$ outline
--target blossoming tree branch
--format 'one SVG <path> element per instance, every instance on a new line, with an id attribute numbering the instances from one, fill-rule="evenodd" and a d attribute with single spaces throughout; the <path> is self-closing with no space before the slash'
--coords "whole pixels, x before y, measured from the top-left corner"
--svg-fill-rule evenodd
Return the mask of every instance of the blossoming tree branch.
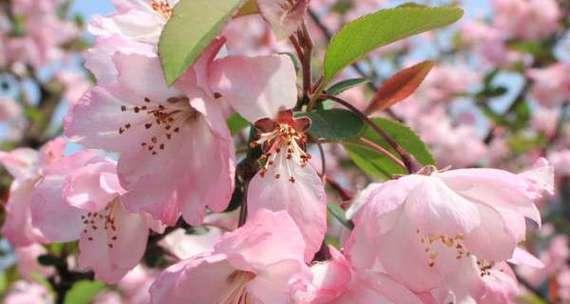
<path id="1" fill-rule="evenodd" d="M 68 303 L 325 304 L 570 303 L 570 255 L 566 235 L 570 229 L 570 134 L 567 121 L 570 92 L 570 9 L 564 0 L 491 0 L 494 14 L 489 21 L 462 19 L 466 5 L 427 6 L 421 3 L 394 4 L 389 1 L 308 0 L 115 0 L 112 14 L 94 16 L 86 23 L 72 13 L 73 1 L 43 0 L 1 0 L 0 23 L 0 117 L 6 143 L 0 153 L 4 205 L 2 231 L 4 251 L 0 264 L 0 296 L 4 303 Z M 85 25 L 90 36 L 81 35 Z"/>

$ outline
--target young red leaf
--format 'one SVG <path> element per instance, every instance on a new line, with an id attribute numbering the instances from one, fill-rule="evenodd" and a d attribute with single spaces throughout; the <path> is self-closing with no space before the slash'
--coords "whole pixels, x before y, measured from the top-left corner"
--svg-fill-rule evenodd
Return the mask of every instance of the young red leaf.
<path id="1" fill-rule="evenodd" d="M 371 103 L 365 111 L 368 114 L 384 110 L 403 100 L 411 95 L 416 90 L 426 77 L 434 65 L 434 61 L 423 61 L 423 62 L 402 70 L 397 73 L 385 82 L 382 87 L 378 90 Z"/>

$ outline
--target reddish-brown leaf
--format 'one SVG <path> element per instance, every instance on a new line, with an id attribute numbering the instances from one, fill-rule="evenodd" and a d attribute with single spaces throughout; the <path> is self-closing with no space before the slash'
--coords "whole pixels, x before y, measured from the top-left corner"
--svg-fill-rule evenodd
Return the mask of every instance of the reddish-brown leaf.
<path id="1" fill-rule="evenodd" d="M 397 73 L 385 82 L 375 95 L 365 112 L 368 114 L 384 110 L 405 99 L 413 94 L 429 73 L 434 65 L 434 61 L 423 61 L 423 62 L 402 70 Z"/>

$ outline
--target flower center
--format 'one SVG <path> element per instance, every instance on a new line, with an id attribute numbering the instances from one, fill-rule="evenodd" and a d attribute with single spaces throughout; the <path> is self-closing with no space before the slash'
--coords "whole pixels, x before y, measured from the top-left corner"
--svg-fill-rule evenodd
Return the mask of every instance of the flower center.
<path id="1" fill-rule="evenodd" d="M 280 123 L 271 131 L 259 134 L 258 138 L 252 143 L 252 147 L 261 146 L 263 153 L 260 161 L 265 161 L 260 173 L 262 177 L 266 174 L 270 167 L 277 162 L 293 162 L 301 167 L 305 167 L 311 157 L 305 150 L 306 140 L 306 135 L 297 131 L 294 127 L 286 123 Z M 288 169 L 289 181 L 294 183 L 295 181 L 290 165 L 286 163 L 285 165 Z M 278 179 L 282 177 L 277 173 L 274 177 Z"/>
<path id="2" fill-rule="evenodd" d="M 160 14 L 163 18 L 167 20 L 171 17 L 172 13 L 172 8 L 168 2 L 167 0 L 151 0 L 151 6 L 153 10 Z"/>
<path id="3" fill-rule="evenodd" d="M 480 276 L 482 277 L 490 274 L 490 270 L 494 265 L 494 263 L 478 258 L 472 253 L 467 248 L 463 242 L 464 238 L 463 235 L 459 235 L 452 237 L 441 235 L 437 236 L 431 235 L 422 235 L 420 230 L 416 229 L 420 242 L 425 248 L 424 250 L 428 259 L 428 265 L 431 269 L 436 265 L 438 254 L 438 250 L 433 248 L 437 244 L 441 244 L 450 250 L 455 250 L 457 260 L 471 256 L 477 260 L 476 262 L 480 272 Z"/>
<path id="4" fill-rule="evenodd" d="M 253 304 L 253 300 L 248 293 L 247 288 L 247 283 L 254 279 L 256 275 L 250 272 L 240 271 L 234 271 L 227 279 L 230 286 L 221 298 L 218 304 Z"/>
<path id="5" fill-rule="evenodd" d="M 121 106 L 121 112 L 129 112 L 146 117 L 142 120 L 136 120 L 140 123 L 126 122 L 117 132 L 122 135 L 129 134 L 129 130 L 137 127 L 146 129 L 150 133 L 147 140 L 141 142 L 140 146 L 152 155 L 157 155 L 159 151 L 165 150 L 167 144 L 175 135 L 179 133 L 184 126 L 188 126 L 188 122 L 195 120 L 198 116 L 198 112 L 190 107 L 187 97 L 172 97 L 168 99 L 165 104 L 153 104 L 149 98 L 145 97 L 144 100 L 147 105 L 129 107 L 125 105 Z"/>
<path id="6" fill-rule="evenodd" d="M 107 246 L 112 249 L 116 244 L 118 237 L 118 231 L 115 220 L 114 211 L 115 206 L 119 203 L 115 200 L 108 205 L 105 209 L 99 212 L 89 212 L 85 215 L 81 215 L 81 219 L 84 225 L 84 230 L 83 228 L 82 235 L 89 241 L 94 241 L 99 230 L 103 230 L 107 236 Z"/>
<path id="7" fill-rule="evenodd" d="M 435 266 L 436 261 L 438 254 L 433 247 L 436 243 L 444 244 L 443 245 L 448 248 L 456 250 L 456 259 L 460 259 L 467 256 L 471 254 L 463 243 L 463 236 L 461 235 L 451 237 L 443 235 L 436 236 L 432 235 L 422 235 L 420 230 L 418 228 L 416 231 L 418 235 L 420 242 L 425 248 L 425 252 L 428 258 L 428 265 L 430 268 Z"/>

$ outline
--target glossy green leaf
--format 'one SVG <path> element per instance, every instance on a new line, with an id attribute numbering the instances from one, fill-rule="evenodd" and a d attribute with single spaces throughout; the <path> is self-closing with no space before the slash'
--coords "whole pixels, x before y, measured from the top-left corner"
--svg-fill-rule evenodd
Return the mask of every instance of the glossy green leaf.
<path id="1" fill-rule="evenodd" d="M 97 281 L 82 280 L 75 283 L 65 296 L 64 304 L 87 304 L 92 303 L 92 301 L 99 292 L 103 290 L 106 286 L 102 283 Z"/>
<path id="2" fill-rule="evenodd" d="M 341 109 L 332 109 L 330 110 L 320 110 L 304 113 L 300 113 L 296 114 L 297 117 L 302 116 L 306 116 L 310 118 L 312 122 L 308 133 L 315 139 L 321 139 L 334 142 L 347 140 L 358 136 L 365 130 L 365 124 L 360 118 L 353 113 L 349 111 Z"/>
<path id="3" fill-rule="evenodd" d="M 372 178 L 382 180 L 387 179 L 395 175 L 406 173 L 405 169 L 386 156 L 371 148 L 353 142 L 351 143 L 346 143 L 345 147 L 354 163 Z M 435 165 L 435 161 L 427 146 L 423 142 L 410 128 L 398 122 L 383 118 L 376 118 L 372 120 L 378 125 L 406 150 L 422 165 Z M 389 144 L 369 127 L 362 136 L 362 137 L 391 152 L 395 156 L 399 155 L 388 145 Z"/>
<path id="4" fill-rule="evenodd" d="M 245 0 L 226 0 L 222 1 L 200 0 L 194 0 L 190 1 L 181 1 L 174 7 L 172 15 L 165 27 L 161 36 L 159 44 L 159 52 L 166 80 L 169 85 L 173 84 L 194 62 L 216 37 L 222 29 L 225 24 L 243 4 Z"/>
<path id="5" fill-rule="evenodd" d="M 369 82 L 369 80 L 365 78 L 352 78 L 354 79 L 349 79 L 341 81 L 335 84 L 325 91 L 329 94 L 332 95 L 337 95 L 342 93 L 345 91 L 363 84 Z"/>
<path id="6" fill-rule="evenodd" d="M 324 69 L 324 82 L 329 82 L 346 67 L 363 57 L 375 49 L 410 36 L 448 25 L 460 19 L 463 14 L 463 9 L 454 6 L 440 7 L 431 7 L 409 4 L 405 6 L 382 10 L 362 17 L 345 25 L 332 39 L 325 56 Z"/>

